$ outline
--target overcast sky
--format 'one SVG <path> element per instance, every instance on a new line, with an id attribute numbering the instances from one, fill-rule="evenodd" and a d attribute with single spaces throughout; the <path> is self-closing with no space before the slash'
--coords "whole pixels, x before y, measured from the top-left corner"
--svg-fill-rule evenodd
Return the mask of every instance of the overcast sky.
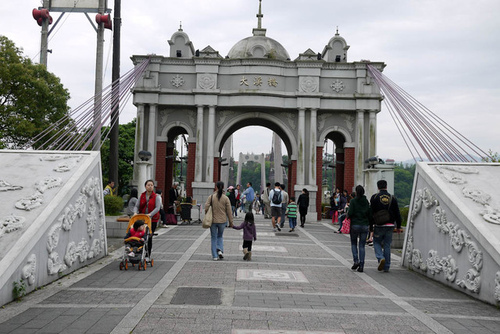
<path id="1" fill-rule="evenodd" d="M 336 31 L 336 26 L 350 47 L 347 61 L 369 60 L 386 62 L 387 66 L 383 73 L 393 81 L 482 149 L 500 152 L 500 86 L 498 82 L 500 71 L 498 64 L 500 52 L 500 0 L 355 0 L 351 1 L 297 0 L 262 0 L 263 28 L 267 28 L 267 36 L 277 40 L 286 48 L 292 59 L 309 48 L 320 53 Z M 189 0 L 177 1 L 155 0 L 123 0 L 122 8 L 121 74 L 133 68 L 129 56 L 150 54 L 169 55 L 169 46 L 167 42 L 182 22 L 183 31 L 188 34 L 196 50 L 210 45 L 224 57 L 233 45 L 250 35 L 257 22 L 258 0 Z M 74 109 L 94 95 L 96 34 L 83 13 L 67 13 L 49 36 L 48 69 L 60 78 L 71 95 L 70 106 Z M 41 0 L 3 1 L 0 16 L 0 33 L 14 41 L 17 46 L 23 48 L 25 55 L 39 63 L 40 28 L 32 17 L 32 9 L 41 6 Z M 384 108 L 378 116 L 377 152 L 382 159 L 391 158 L 401 161 L 412 158 L 386 109 Z M 252 138 L 252 152 L 257 153 L 268 153 L 271 145 L 271 133 L 268 129 L 247 127 L 235 133 L 234 146 L 235 155 L 248 150 L 248 137 Z M 111 83 L 112 31 L 105 30 L 105 86 Z M 130 106 L 121 117 L 121 123 L 127 122 L 136 116 L 134 107 Z M 114 1 L 108 0 L 108 8 L 113 8 Z M 53 12 L 54 21 L 62 14 Z M 93 21 L 95 14 L 89 14 Z"/>

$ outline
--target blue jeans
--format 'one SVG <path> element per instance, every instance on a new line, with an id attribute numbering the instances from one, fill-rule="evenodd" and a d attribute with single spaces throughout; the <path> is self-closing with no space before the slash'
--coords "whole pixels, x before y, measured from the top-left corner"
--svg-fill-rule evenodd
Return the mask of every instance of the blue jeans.
<path id="1" fill-rule="evenodd" d="M 222 251 L 223 253 L 223 234 L 226 223 L 222 223 L 212 223 L 211 228 L 210 226 L 211 238 L 211 249 L 213 259 L 218 257 L 217 250 L 218 249 Z"/>
<path id="2" fill-rule="evenodd" d="M 283 203 L 282 202 L 281 208 L 282 206 L 281 219 L 281 226 L 282 228 L 285 222 L 285 215 L 287 207 L 287 204 Z"/>
<path id="3" fill-rule="evenodd" d="M 342 228 L 344 219 L 346 218 L 346 214 L 343 214 L 338 217 L 339 227 L 339 232 Z"/>
<path id="4" fill-rule="evenodd" d="M 289 217 L 289 225 L 291 229 L 294 229 L 297 225 L 297 219 L 298 218 L 294 217 L 295 218 Z"/>
<path id="5" fill-rule="evenodd" d="M 354 263 L 359 263 L 364 266 L 365 254 L 365 245 L 367 237 L 369 231 L 369 227 L 365 225 L 350 225 L 350 231 L 351 247 L 353 258 Z M 359 254 L 358 251 L 358 237 L 359 239 Z"/>
<path id="6" fill-rule="evenodd" d="M 233 216 L 237 217 L 237 213 L 236 206 L 231 206 L 232 210 L 232 212 Z"/>
<path id="7" fill-rule="evenodd" d="M 380 263 L 380 260 L 384 258 L 385 260 L 384 270 L 389 270 L 391 261 L 391 246 L 394 226 L 384 227 L 375 226 L 374 229 L 373 244 L 376 258 Z"/>

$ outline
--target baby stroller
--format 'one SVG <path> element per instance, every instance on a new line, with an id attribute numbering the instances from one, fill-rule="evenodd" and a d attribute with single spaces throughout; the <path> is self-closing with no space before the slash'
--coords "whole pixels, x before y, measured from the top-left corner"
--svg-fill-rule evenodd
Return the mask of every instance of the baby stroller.
<path id="1" fill-rule="evenodd" d="M 181 218 L 183 222 L 183 224 L 191 224 L 191 213 L 192 205 L 190 197 L 188 197 L 189 202 L 182 203 L 180 204 L 181 208 Z"/>
<path id="2" fill-rule="evenodd" d="M 143 220 L 146 226 L 145 229 L 144 241 L 137 249 L 134 253 L 134 256 L 130 256 L 130 251 L 125 249 L 119 266 L 120 270 L 127 270 L 129 262 L 134 266 L 138 263 L 138 270 L 146 270 L 148 262 L 153 268 L 154 261 L 150 256 L 148 250 L 148 240 L 152 237 L 151 232 L 151 220 L 149 216 L 145 214 L 138 214 L 130 218 L 126 233 L 128 233 L 130 229 L 134 224 L 137 220 Z M 140 238 L 134 237 L 130 237 L 124 240 L 125 244 L 135 241 L 140 243 Z"/>

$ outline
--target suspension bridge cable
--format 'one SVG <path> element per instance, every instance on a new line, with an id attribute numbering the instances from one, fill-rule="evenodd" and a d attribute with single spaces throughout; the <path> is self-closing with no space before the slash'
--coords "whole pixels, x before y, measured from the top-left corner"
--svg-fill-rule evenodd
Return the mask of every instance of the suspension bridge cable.
<path id="1" fill-rule="evenodd" d="M 371 65 L 367 65 L 369 74 L 373 77 L 375 81 L 384 95 L 384 103 L 387 107 L 390 115 L 394 122 L 413 158 L 416 162 L 416 154 L 422 161 L 422 154 L 427 159 L 431 161 L 445 161 L 462 162 L 475 161 L 491 157 L 445 121 L 427 108 L 413 97 Z"/>

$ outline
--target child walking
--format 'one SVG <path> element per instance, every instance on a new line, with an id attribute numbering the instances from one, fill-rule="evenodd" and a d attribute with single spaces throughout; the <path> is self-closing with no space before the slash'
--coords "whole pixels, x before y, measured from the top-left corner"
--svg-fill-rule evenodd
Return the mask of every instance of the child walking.
<path id="1" fill-rule="evenodd" d="M 290 197 L 290 198 L 286 212 L 287 216 L 288 214 L 290 228 L 289 232 L 294 232 L 294 230 L 297 224 L 297 205 L 295 202 L 295 197 Z"/>
<path id="2" fill-rule="evenodd" d="M 252 212 L 247 212 L 245 216 L 244 222 L 238 226 L 234 225 L 232 228 L 238 230 L 243 229 L 243 251 L 244 255 L 243 260 L 251 261 L 252 251 L 252 240 L 256 242 L 256 230 L 254 220 L 254 216 Z"/>

